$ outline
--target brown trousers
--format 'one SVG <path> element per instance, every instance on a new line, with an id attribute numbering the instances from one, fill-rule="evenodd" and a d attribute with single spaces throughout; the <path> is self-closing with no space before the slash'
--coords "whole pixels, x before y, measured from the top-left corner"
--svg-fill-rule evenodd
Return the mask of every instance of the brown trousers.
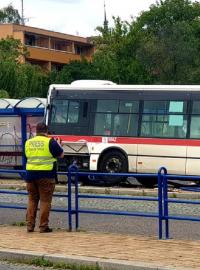
<path id="1" fill-rule="evenodd" d="M 29 183 L 27 183 L 28 199 L 28 204 L 26 216 L 27 226 L 28 229 L 34 229 L 36 219 L 38 204 L 40 200 L 40 222 L 39 226 L 40 230 L 41 231 L 48 227 L 49 218 L 49 214 L 51 207 L 52 198 L 55 187 L 55 179 L 44 178 L 42 179 L 33 181 Z"/>

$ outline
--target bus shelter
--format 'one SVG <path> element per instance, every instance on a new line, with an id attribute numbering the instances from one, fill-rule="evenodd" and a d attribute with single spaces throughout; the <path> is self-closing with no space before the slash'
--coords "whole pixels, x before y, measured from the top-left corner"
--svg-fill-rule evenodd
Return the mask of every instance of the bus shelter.
<path id="1" fill-rule="evenodd" d="M 44 117 L 44 113 L 46 104 L 46 99 L 42 98 L 37 98 L 33 98 L 15 99 L 0 99 L 0 167 L 9 168 L 25 168 L 26 161 L 24 154 L 24 145 L 26 140 L 31 137 L 35 135 L 35 128 L 37 123 L 42 121 Z"/>

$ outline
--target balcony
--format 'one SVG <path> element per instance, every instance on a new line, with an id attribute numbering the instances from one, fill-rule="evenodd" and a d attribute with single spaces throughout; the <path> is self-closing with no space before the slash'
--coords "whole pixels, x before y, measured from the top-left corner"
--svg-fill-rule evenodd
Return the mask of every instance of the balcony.
<path id="1" fill-rule="evenodd" d="M 89 61 L 91 61 L 91 56 L 93 53 L 92 45 L 88 44 L 82 44 L 76 41 L 71 41 L 49 36 L 41 35 L 33 33 L 27 33 L 27 31 L 24 35 L 24 42 L 28 49 L 29 53 L 27 60 L 32 63 L 44 63 L 45 66 L 48 63 L 55 63 L 63 65 L 70 62 L 70 61 L 79 60 L 84 57 Z"/>

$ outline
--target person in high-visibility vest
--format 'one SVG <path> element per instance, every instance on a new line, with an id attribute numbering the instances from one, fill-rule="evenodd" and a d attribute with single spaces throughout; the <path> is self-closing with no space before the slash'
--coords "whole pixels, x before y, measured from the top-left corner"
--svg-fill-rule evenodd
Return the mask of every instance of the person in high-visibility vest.
<path id="1" fill-rule="evenodd" d="M 55 187 L 56 168 L 56 164 L 57 158 L 63 158 L 64 154 L 63 150 L 59 142 L 52 138 L 48 138 L 48 130 L 47 126 L 43 123 L 38 123 L 36 127 L 36 136 L 32 138 L 27 140 L 25 144 L 25 154 L 27 159 L 26 168 L 26 179 L 28 195 L 28 204 L 26 216 L 27 226 L 27 232 L 34 232 L 35 225 L 38 205 L 40 200 L 40 221 L 39 228 L 41 233 L 47 233 L 52 231 L 48 224 L 49 220 L 49 214 L 51 207 L 51 203 L 53 194 Z"/>

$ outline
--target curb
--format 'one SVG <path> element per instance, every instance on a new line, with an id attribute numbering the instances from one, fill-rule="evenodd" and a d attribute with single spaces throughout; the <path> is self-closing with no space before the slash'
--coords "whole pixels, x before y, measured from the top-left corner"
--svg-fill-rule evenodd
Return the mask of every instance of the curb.
<path id="1" fill-rule="evenodd" d="M 114 195 L 135 196 L 143 196 L 156 197 L 158 196 L 158 192 L 157 188 L 153 189 L 146 189 L 140 188 L 142 189 L 126 188 L 99 187 L 89 186 L 81 186 L 79 187 L 79 191 L 80 193 L 99 194 Z M 176 189 L 168 192 L 168 198 L 193 199 L 200 199 L 200 196 L 199 192 L 190 192 Z M 16 183 L 9 183 L 3 184 L 5 183 L 0 183 L 0 189 L 6 189 L 25 190 L 26 188 L 26 184 L 24 183 L 20 184 Z M 66 192 L 67 190 L 67 186 L 56 185 L 55 191 L 58 192 Z M 75 187 L 72 187 L 72 192 L 74 192 Z"/>
<path id="2" fill-rule="evenodd" d="M 190 269 L 176 267 L 166 266 L 155 265 L 151 263 L 145 263 L 130 261 L 110 259 L 104 259 L 93 257 L 80 256 L 70 255 L 63 256 L 58 254 L 52 254 L 52 255 L 40 253 L 29 251 L 20 251 L 5 249 L 0 249 L 0 260 L 5 260 L 14 261 L 18 260 L 23 261 L 29 261 L 37 258 L 40 259 L 45 259 L 51 262 L 59 263 L 63 263 L 71 265 L 99 266 L 103 270 L 103 269 L 112 270 L 188 270 Z"/>

